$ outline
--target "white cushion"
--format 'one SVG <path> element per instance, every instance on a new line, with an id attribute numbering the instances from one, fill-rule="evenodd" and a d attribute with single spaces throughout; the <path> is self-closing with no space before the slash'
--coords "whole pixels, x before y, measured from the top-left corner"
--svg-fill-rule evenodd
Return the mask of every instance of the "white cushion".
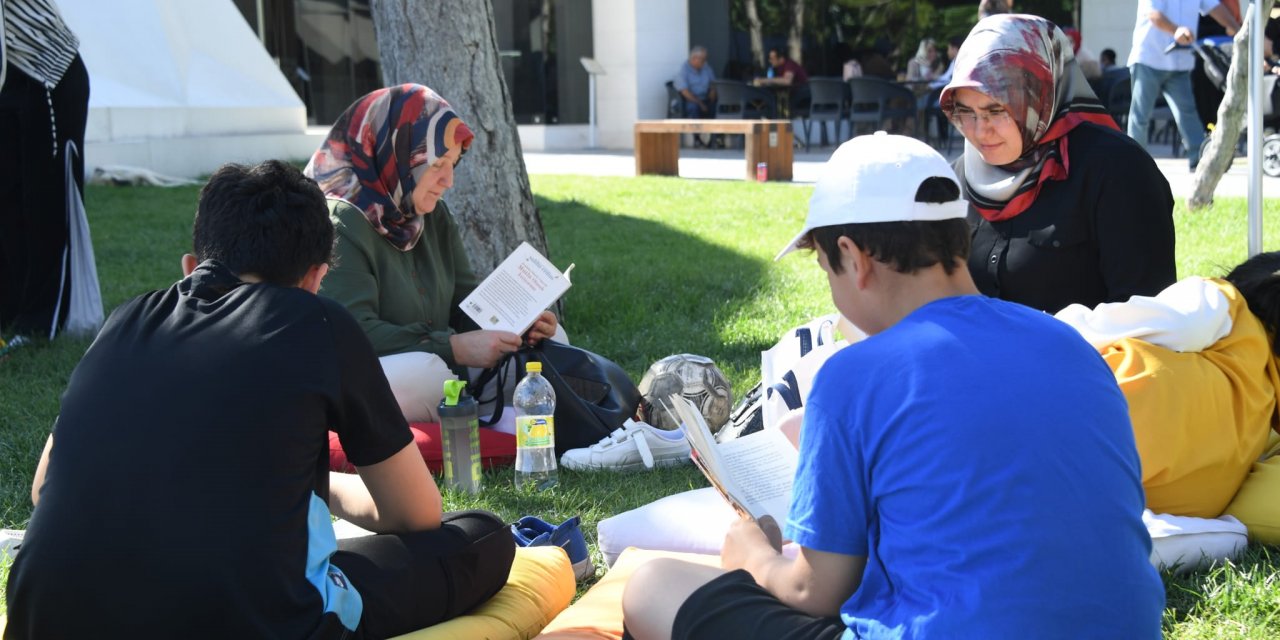
<path id="1" fill-rule="evenodd" d="M 1145 509 L 1143 519 L 1153 542 L 1153 547 L 1150 560 L 1157 569 L 1186 573 L 1206 567 L 1220 560 L 1234 557 L 1246 547 L 1248 542 L 1246 527 L 1237 519 L 1229 515 L 1213 519 L 1157 514 Z"/>
<path id="2" fill-rule="evenodd" d="M 607 564 L 611 566 L 623 550 L 632 546 L 643 549 L 711 554 L 719 555 L 728 526 L 739 516 L 713 488 L 709 487 L 668 496 L 638 508 L 601 520 L 597 526 L 597 542 Z"/>
<path id="3" fill-rule="evenodd" d="M 598 546 L 610 567 L 622 551 L 631 546 L 643 549 L 710 554 L 720 554 L 726 530 L 738 516 L 712 487 L 667 496 L 647 505 L 602 520 L 597 527 Z M 1149 561 L 1158 569 L 1187 572 L 1206 567 L 1217 561 L 1235 556 L 1247 546 L 1246 527 L 1232 516 L 1209 519 L 1158 514 L 1145 510 L 1142 517 L 1154 544 Z M 797 547 L 790 543 L 783 552 L 793 556 Z"/>

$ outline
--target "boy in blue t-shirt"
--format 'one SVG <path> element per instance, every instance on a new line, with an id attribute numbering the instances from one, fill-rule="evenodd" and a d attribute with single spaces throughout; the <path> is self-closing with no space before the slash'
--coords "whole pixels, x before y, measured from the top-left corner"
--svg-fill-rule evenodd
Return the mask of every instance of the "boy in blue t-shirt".
<path id="1" fill-rule="evenodd" d="M 966 204 L 947 162 L 924 143 L 910 138 L 880 134 L 856 138 L 837 149 L 816 187 L 805 227 L 785 249 L 814 248 L 839 311 L 871 337 L 837 353 L 821 369 L 807 403 L 786 537 L 801 545 L 796 559 L 779 554 L 781 531 L 771 519 L 737 522 L 725 538 L 721 569 L 668 560 L 654 561 L 639 569 L 626 589 L 623 605 L 628 633 L 637 638 L 1159 638 L 1164 598 L 1163 584 L 1149 562 L 1150 540 L 1141 520 L 1143 500 L 1138 457 L 1124 399 L 1103 359 L 1073 329 L 1036 310 L 979 295 L 965 266 L 969 247 Z"/>

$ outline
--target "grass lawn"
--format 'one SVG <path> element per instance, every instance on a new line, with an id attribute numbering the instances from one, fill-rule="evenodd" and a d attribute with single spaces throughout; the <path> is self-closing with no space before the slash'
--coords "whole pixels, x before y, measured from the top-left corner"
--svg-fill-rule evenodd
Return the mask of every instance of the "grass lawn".
<path id="1" fill-rule="evenodd" d="M 803 221 L 811 188 L 781 184 L 697 181 L 674 178 L 590 178 L 566 176 L 532 176 L 532 183 L 556 265 L 577 264 L 574 286 L 565 297 L 565 324 L 575 343 L 613 358 L 638 380 L 651 362 L 674 352 L 692 352 L 715 358 L 740 395 L 759 378 L 759 352 L 774 343 L 783 330 L 832 309 L 824 277 L 809 255 L 772 263 L 772 257 Z M 105 302 L 108 309 L 141 292 L 170 285 L 180 275 L 179 256 L 187 250 L 198 188 L 90 187 L 86 195 Z M 20 349 L 0 365 L 0 528 L 24 528 L 30 516 L 30 479 L 69 375 L 88 342 L 62 339 Z M 1280 555 L 1273 549 L 1254 547 L 1238 563 L 1183 578 L 1167 578 L 1166 635 L 1171 638 L 1280 638 Z M 513 491 L 509 471 L 487 474 L 485 491 L 475 497 L 445 494 L 446 509 L 486 508 L 510 520 L 532 513 L 554 521 L 580 514 L 598 564 L 603 566 L 593 540 L 597 521 L 669 494 L 707 485 L 690 466 L 640 475 L 586 474 L 561 471 L 561 487 L 543 496 Z M 1179 275 L 1219 275 L 1245 257 L 1245 201 L 1223 198 L 1211 210 L 1191 215 L 1180 206 L 1176 213 Z M 1267 203 L 1269 249 L 1280 249 L 1280 201 Z M 8 567 L 0 565 L 0 583 L 7 577 Z"/>

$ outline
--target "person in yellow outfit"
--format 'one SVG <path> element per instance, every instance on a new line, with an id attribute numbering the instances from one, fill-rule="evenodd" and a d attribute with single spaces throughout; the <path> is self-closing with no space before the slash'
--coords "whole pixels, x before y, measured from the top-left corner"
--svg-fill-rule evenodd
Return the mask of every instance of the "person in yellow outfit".
<path id="1" fill-rule="evenodd" d="M 1280 373 L 1276 361 L 1277 348 L 1272 339 L 1280 322 L 1280 251 L 1255 256 L 1233 269 L 1224 279 L 1188 278 L 1173 284 L 1154 297 L 1135 296 L 1126 302 L 1101 304 L 1092 309 L 1073 304 L 1055 315 L 1078 329 L 1110 365 L 1128 402 L 1142 467 L 1142 477 L 1148 508 L 1157 513 L 1213 518 L 1227 512 L 1242 520 L 1253 536 L 1280 540 L 1280 504 L 1264 496 L 1280 496 L 1280 459 L 1262 459 L 1277 449 L 1268 438 L 1278 426 L 1277 395 L 1280 391 Z"/>

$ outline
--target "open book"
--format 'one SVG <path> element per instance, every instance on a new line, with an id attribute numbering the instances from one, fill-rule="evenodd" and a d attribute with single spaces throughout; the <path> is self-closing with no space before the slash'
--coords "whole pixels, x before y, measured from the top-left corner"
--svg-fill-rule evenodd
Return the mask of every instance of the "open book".
<path id="1" fill-rule="evenodd" d="M 549 307 L 570 287 L 569 273 L 573 268 L 573 264 L 563 273 L 528 243 L 524 242 L 509 256 L 460 303 L 460 308 L 483 329 L 506 331 L 522 335 L 535 322 L 540 314 Z"/>
<path id="2" fill-rule="evenodd" d="M 690 401 L 678 395 L 668 397 L 667 409 L 676 418 L 692 448 L 692 458 L 711 483 L 740 514 L 756 519 L 769 515 L 782 527 L 786 522 L 798 457 L 796 449 L 780 430 L 770 428 L 722 443 L 716 442 L 700 412 Z"/>

